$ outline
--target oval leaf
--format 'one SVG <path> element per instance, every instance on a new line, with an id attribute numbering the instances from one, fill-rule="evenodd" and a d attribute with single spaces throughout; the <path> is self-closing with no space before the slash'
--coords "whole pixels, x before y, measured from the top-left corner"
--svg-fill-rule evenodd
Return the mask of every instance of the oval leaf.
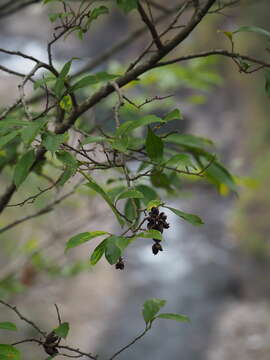
<path id="1" fill-rule="evenodd" d="M 140 191 L 131 189 L 132 190 L 127 190 L 123 192 L 117 196 L 116 201 L 121 200 L 119 199 L 134 198 L 142 198 L 144 197 L 142 193 Z"/>
<path id="2" fill-rule="evenodd" d="M 162 139 L 159 137 L 152 131 L 150 127 L 148 127 L 148 131 L 146 141 L 146 149 L 148 157 L 153 161 L 157 161 L 158 162 L 162 160 L 163 155 L 164 145 Z"/>
<path id="3" fill-rule="evenodd" d="M 157 207 L 163 204 L 163 202 L 161 200 L 157 199 L 153 200 L 151 200 L 147 205 L 147 211 L 149 211 L 153 208 L 151 207 Z"/>
<path id="4" fill-rule="evenodd" d="M 102 231 L 95 231 L 93 232 L 86 232 L 80 233 L 70 238 L 66 245 L 66 250 L 76 247 L 96 237 L 107 234 L 109 233 Z"/>
<path id="5" fill-rule="evenodd" d="M 160 231 L 153 229 L 140 233 L 137 234 L 136 237 L 145 238 L 152 238 L 160 240 L 162 240 L 162 235 Z"/>
<path id="6" fill-rule="evenodd" d="M 0 359 L 3 360 L 21 360 L 21 356 L 20 351 L 13 346 L 12 345 L 4 344 L 0 344 Z"/>
<path id="7" fill-rule="evenodd" d="M 15 324 L 10 322 L 0 322 L 0 329 L 3 329 L 13 331 L 17 331 L 17 328 Z"/>
<path id="8" fill-rule="evenodd" d="M 118 245 L 117 244 L 118 237 L 116 236 L 112 236 L 107 239 L 105 250 L 105 256 L 108 262 L 112 265 L 116 263 L 117 263 L 118 260 L 122 253 L 122 252 Z"/>
<path id="9" fill-rule="evenodd" d="M 31 168 L 34 163 L 35 159 L 35 154 L 34 150 L 29 151 L 23 155 L 16 165 L 14 172 L 13 180 L 17 188 L 21 185 L 28 175 Z"/>
<path id="10" fill-rule="evenodd" d="M 55 329 L 54 330 L 55 334 L 62 338 L 66 338 L 68 334 L 69 330 L 69 323 L 66 322 L 61 324 Z"/>
<path id="11" fill-rule="evenodd" d="M 166 300 L 158 299 L 154 298 L 148 300 L 144 303 L 142 313 L 143 313 L 143 317 L 146 323 L 147 324 L 153 321 L 156 315 L 160 310 L 166 303 Z"/>
<path id="12" fill-rule="evenodd" d="M 196 226 L 201 225 L 205 224 L 204 223 L 200 217 L 196 215 L 187 213 L 174 208 L 169 207 L 165 206 L 164 207 L 170 210 L 178 216 L 182 218 L 187 221 Z"/>
<path id="13" fill-rule="evenodd" d="M 108 238 L 104 240 L 94 249 L 94 250 L 90 258 L 90 261 L 91 265 L 94 265 L 100 260 L 104 253 L 105 252 L 106 244 Z"/>
<path id="14" fill-rule="evenodd" d="M 179 314 L 169 313 L 161 313 L 163 314 L 159 314 L 156 318 L 161 318 L 165 319 L 174 320 L 180 322 L 190 322 L 190 320 L 187 316 Z"/>

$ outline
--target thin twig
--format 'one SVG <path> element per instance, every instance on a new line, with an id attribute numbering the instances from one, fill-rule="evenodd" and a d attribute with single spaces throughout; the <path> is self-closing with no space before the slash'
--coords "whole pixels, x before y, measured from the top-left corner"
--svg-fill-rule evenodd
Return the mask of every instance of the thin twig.
<path id="1" fill-rule="evenodd" d="M 42 331 L 35 323 L 24 316 L 22 315 L 16 307 L 17 306 L 13 306 L 4 301 L 0 299 L 0 303 L 4 305 L 14 311 L 21 320 L 26 322 L 27 323 L 31 326 L 39 333 L 45 338 L 46 338 L 46 332 Z"/>

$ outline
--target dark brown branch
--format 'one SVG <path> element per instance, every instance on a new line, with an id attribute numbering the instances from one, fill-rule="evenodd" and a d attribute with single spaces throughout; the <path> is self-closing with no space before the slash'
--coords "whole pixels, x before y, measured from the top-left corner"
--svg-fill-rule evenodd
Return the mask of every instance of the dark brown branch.
<path id="1" fill-rule="evenodd" d="M 218 49 L 214 50 L 212 50 L 190 55 L 180 57 L 166 61 L 157 63 L 155 66 L 156 67 L 164 66 L 172 64 L 183 61 L 191 60 L 192 59 L 206 57 L 214 55 L 218 55 L 236 59 L 239 59 L 252 62 L 252 63 L 260 65 L 264 67 L 270 67 L 270 63 L 266 63 L 265 61 L 259 60 L 249 56 L 243 55 L 236 53 L 230 52 L 226 50 Z"/>
<path id="2" fill-rule="evenodd" d="M 149 30 L 152 36 L 153 40 L 156 45 L 158 49 L 162 49 L 163 45 L 162 44 L 159 36 L 153 23 L 149 18 L 146 13 L 144 9 L 141 5 L 139 1 L 138 2 L 138 11 L 140 15 L 143 22 L 145 23 Z"/>
<path id="3" fill-rule="evenodd" d="M 137 78 L 144 73 L 154 68 L 159 61 L 185 40 L 194 29 L 201 21 L 207 13 L 211 7 L 217 0 L 208 0 L 202 9 L 195 12 L 185 28 L 181 31 L 165 46 L 161 49 L 147 61 L 133 69 L 117 79 L 116 82 L 119 87 L 120 88 Z M 54 133 L 61 134 L 68 130 L 74 124 L 78 117 L 101 101 L 103 99 L 115 91 L 115 87 L 111 84 L 107 84 L 73 110 L 65 122 L 61 124 Z M 0 199 L 0 212 L 3 210 L 12 196 L 16 189 L 15 185 L 13 183 L 9 189 L 8 193 L 3 195 Z M 42 157 L 44 154 L 46 149 L 41 149 Z M 34 166 L 39 161 L 37 156 Z M 5 201 L 2 201 L 4 197 Z"/>

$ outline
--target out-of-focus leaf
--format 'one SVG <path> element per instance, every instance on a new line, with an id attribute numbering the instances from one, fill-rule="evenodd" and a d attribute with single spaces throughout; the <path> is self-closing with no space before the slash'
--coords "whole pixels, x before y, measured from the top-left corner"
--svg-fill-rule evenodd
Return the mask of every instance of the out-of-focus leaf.
<path id="1" fill-rule="evenodd" d="M 42 145 L 49 151 L 53 153 L 57 151 L 62 143 L 68 140 L 68 135 L 67 133 L 61 134 L 46 133 L 43 137 L 42 140 Z"/>
<path id="2" fill-rule="evenodd" d="M 13 179 L 14 182 L 17 188 L 21 185 L 28 175 L 31 168 L 34 163 L 35 159 L 35 154 L 34 150 L 30 150 L 23 155 L 16 165 L 14 172 Z"/>
<path id="3" fill-rule="evenodd" d="M 107 140 L 105 137 L 99 136 L 88 136 L 90 137 L 86 137 L 82 142 L 82 145 L 98 142 L 103 142 Z"/>
<path id="4" fill-rule="evenodd" d="M 114 79 L 118 77 L 120 75 L 109 74 L 105 72 L 100 72 L 93 75 L 89 75 L 76 82 L 75 84 L 71 86 L 70 91 L 72 91 L 72 92 L 85 87 L 87 86 L 94 85 L 101 82 L 106 82 Z"/>
<path id="5" fill-rule="evenodd" d="M 147 115 L 147 116 L 134 120 L 130 120 L 125 122 L 121 124 L 119 128 L 117 129 L 116 134 L 117 137 L 122 136 L 128 134 L 135 129 L 144 126 L 149 125 L 153 123 L 164 123 L 166 122 L 162 119 L 154 115 Z"/>
<path id="6" fill-rule="evenodd" d="M 21 136 L 23 141 L 26 145 L 30 145 L 42 129 L 47 122 L 49 120 L 45 119 L 39 119 L 32 122 L 30 122 L 28 126 L 21 131 Z"/>
<path id="7" fill-rule="evenodd" d="M 11 345 L 5 344 L 0 344 L 0 359 L 3 360 L 21 360 L 21 354 L 19 350 L 18 349 Z"/>
<path id="8" fill-rule="evenodd" d="M 147 154 L 152 161 L 160 162 L 162 160 L 163 156 L 164 145 L 162 139 L 155 134 L 149 126 L 146 140 L 146 148 Z"/>
<path id="9" fill-rule="evenodd" d="M 233 32 L 233 34 L 235 34 L 241 32 L 253 32 L 258 34 L 263 35 L 269 38 L 270 38 L 270 32 L 262 28 L 254 26 L 243 26 Z"/>
<path id="10" fill-rule="evenodd" d="M 150 211 L 153 207 L 157 207 L 163 204 L 163 202 L 159 199 L 154 199 L 156 200 L 151 200 L 147 205 L 147 211 Z"/>
<path id="11" fill-rule="evenodd" d="M 137 0 L 116 0 L 117 4 L 117 6 L 121 9 L 126 13 L 128 13 L 134 9 L 137 8 Z"/>
<path id="12" fill-rule="evenodd" d="M 183 115 L 181 113 L 179 109 L 174 109 L 165 116 L 164 121 L 168 122 L 169 121 L 177 119 L 183 119 Z"/>
<path id="13" fill-rule="evenodd" d="M 169 142 L 175 144 L 177 144 L 181 146 L 193 148 L 197 148 L 199 149 L 207 147 L 205 146 L 213 145 L 213 143 L 211 140 L 201 137 L 193 135 L 187 134 L 171 134 L 164 139 L 165 142 Z"/>
<path id="14" fill-rule="evenodd" d="M 17 331 L 17 328 L 15 324 L 10 322 L 0 322 L 0 329 L 8 330 L 13 331 Z"/>
<path id="15" fill-rule="evenodd" d="M 162 240 L 162 235 L 160 231 L 153 229 L 140 233 L 137 234 L 136 237 L 143 238 L 151 238 L 155 239 Z"/>
<path id="16" fill-rule="evenodd" d="M 11 132 L 4 136 L 1 136 L 0 141 L 0 149 L 2 148 L 12 140 L 19 134 L 19 131 L 17 130 L 15 130 Z"/>
<path id="17" fill-rule="evenodd" d="M 157 318 L 159 318 L 173 320 L 180 322 L 190 322 L 190 320 L 187 316 L 179 314 L 169 313 L 164 313 L 157 315 L 156 319 Z"/>
<path id="18" fill-rule="evenodd" d="M 85 185 L 87 186 L 96 192 L 103 197 L 104 201 L 105 200 L 112 210 L 117 218 L 121 226 L 125 225 L 124 224 L 124 222 L 115 208 L 108 194 L 104 191 L 102 187 L 96 183 L 93 179 L 88 176 L 87 177 L 87 178 L 89 182 Z"/>
<path id="19" fill-rule="evenodd" d="M 142 202 L 146 205 L 152 200 L 158 199 L 157 198 L 158 196 L 155 190 L 149 186 L 145 185 L 142 184 L 142 185 L 135 186 L 137 187 L 135 188 L 143 194 Z"/>
<path id="20" fill-rule="evenodd" d="M 56 154 L 58 159 L 65 165 L 65 169 L 58 183 L 60 185 L 64 185 L 76 172 L 78 167 L 78 163 L 76 159 L 71 155 L 71 153 L 64 151 L 58 151 Z"/>
<path id="21" fill-rule="evenodd" d="M 131 198 L 143 198 L 143 194 L 139 191 L 134 189 L 129 189 L 131 190 L 126 190 L 121 193 L 116 197 L 115 202 L 122 199 Z"/>

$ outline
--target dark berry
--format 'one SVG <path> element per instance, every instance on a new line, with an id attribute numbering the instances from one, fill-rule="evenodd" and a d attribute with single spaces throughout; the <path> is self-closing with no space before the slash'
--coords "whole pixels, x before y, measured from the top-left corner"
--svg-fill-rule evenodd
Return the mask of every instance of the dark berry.
<path id="1" fill-rule="evenodd" d="M 153 244 L 152 249 L 153 254 L 156 255 L 157 255 L 159 251 L 163 251 L 162 246 L 161 247 L 160 243 L 156 242 L 157 243 Z"/>
<path id="2" fill-rule="evenodd" d="M 159 213 L 159 209 L 156 207 L 152 207 L 152 208 L 149 214 L 151 215 L 149 216 L 157 216 Z"/>
<path id="3" fill-rule="evenodd" d="M 122 258 L 120 257 L 118 261 L 115 266 L 116 270 L 117 269 L 123 270 L 125 266 Z"/>

